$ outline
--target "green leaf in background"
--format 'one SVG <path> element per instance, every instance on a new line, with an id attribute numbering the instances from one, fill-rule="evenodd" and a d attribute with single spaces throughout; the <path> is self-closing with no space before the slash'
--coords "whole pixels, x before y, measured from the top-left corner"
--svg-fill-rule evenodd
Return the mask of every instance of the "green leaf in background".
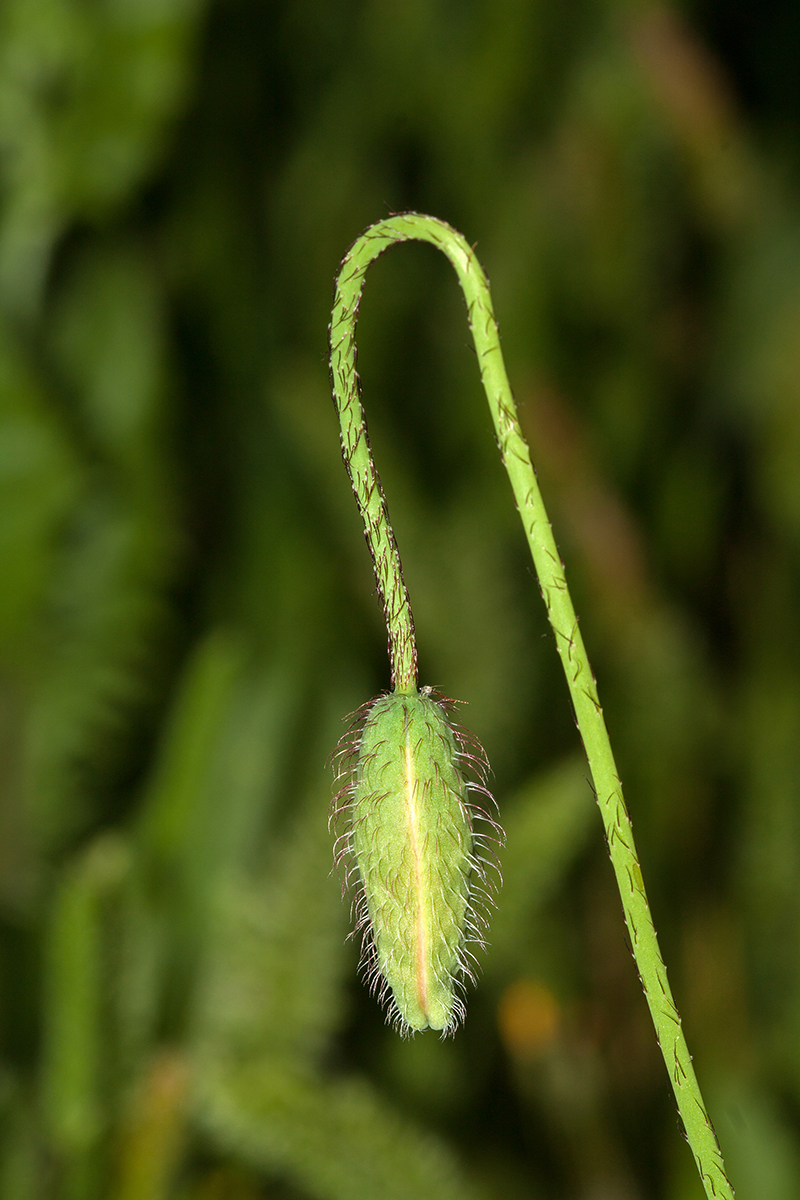
<path id="1" fill-rule="evenodd" d="M 655 917 L 700 1077 L 712 1079 L 718 1131 L 740 1200 L 781 1200 L 797 1192 L 800 1007 L 797 794 L 800 676 L 798 224 L 796 7 L 632 6 L 609 0 L 385 4 L 228 0 L 5 0 L 0 12 L 0 1190 L 14 1200 L 290 1200 L 410 1195 L 697 1200 L 622 930 L 571 714 L 509 501 L 446 263 L 410 246 L 373 268 L 359 321 L 359 369 L 415 611 L 424 677 L 469 703 L 465 720 L 487 747 L 508 841 L 500 903 L 466 1026 L 454 1041 L 396 1041 L 358 980 L 328 846 L 329 754 L 341 714 L 386 687 L 385 652 L 362 539 L 340 465 L 324 355 L 332 285 L 343 246 L 388 211 L 428 210 L 464 230 L 491 277 L 506 357 L 620 761 Z"/>

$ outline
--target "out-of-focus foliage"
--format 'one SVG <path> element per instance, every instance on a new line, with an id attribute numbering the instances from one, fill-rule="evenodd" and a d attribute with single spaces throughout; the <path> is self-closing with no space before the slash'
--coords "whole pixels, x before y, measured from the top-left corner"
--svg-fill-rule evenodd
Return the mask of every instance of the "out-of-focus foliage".
<path id="1" fill-rule="evenodd" d="M 254 0 L 3 0 L 0 22 L 0 1193 L 11 1200 L 407 1200 L 416 1197 L 700 1200 L 632 964 L 562 679 L 484 407 L 456 283 L 428 247 L 398 248 L 370 272 L 358 334 L 366 407 L 416 612 L 423 680 L 470 703 L 464 718 L 488 748 L 508 842 L 493 947 L 457 1038 L 398 1040 L 358 981 L 326 829 L 330 753 L 346 713 L 388 684 L 384 633 L 328 395 L 325 335 L 335 267 L 354 236 L 388 210 L 429 210 L 465 231 L 491 275 L 507 360 L 599 680 L 673 985 L 734 1183 L 742 1200 L 794 1200 L 800 1192 L 800 112 L 796 11 L 755 6 L 746 20 L 718 0 L 677 7 L 610 0 L 439 0 L 258 3 Z"/>

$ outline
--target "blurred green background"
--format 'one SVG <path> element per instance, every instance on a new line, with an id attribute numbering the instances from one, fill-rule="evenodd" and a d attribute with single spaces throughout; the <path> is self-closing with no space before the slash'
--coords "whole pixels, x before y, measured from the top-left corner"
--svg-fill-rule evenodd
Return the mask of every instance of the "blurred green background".
<path id="1" fill-rule="evenodd" d="M 740 1200 L 796 1200 L 800 1190 L 800 27 L 794 0 L 738 8 L 723 1 L 543 0 L 1 0 L 0 18 L 0 1197 L 16 1200 L 701 1200 L 636 976 L 562 677 L 493 437 L 455 278 L 429 246 L 398 247 L 370 271 L 358 335 L 366 409 L 416 611 L 422 679 L 469 703 L 462 718 L 487 746 L 507 838 L 502 895 L 481 980 L 456 1038 L 399 1040 L 359 981 L 326 826 L 333 750 L 345 715 L 388 684 L 385 641 L 367 553 L 341 461 L 326 369 L 326 329 L 337 262 L 363 227 L 390 212 L 412 207 L 447 219 L 475 242 L 493 285 L 507 363 L 574 593 L 627 792 L 657 925 L 696 1065 Z"/>

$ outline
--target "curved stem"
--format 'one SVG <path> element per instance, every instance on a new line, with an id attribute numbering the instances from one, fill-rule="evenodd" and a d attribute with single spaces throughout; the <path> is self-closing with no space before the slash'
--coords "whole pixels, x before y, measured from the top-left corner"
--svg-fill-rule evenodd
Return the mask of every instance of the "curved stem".
<path id="1" fill-rule="evenodd" d="M 657 940 L 628 815 L 594 679 L 567 586 L 564 571 L 540 493 L 507 378 L 487 279 L 466 240 L 443 221 L 409 212 L 374 224 L 355 242 L 344 259 L 337 282 L 331 325 L 331 365 L 334 396 L 340 416 L 342 451 L 364 522 L 389 631 L 393 684 L 402 692 L 416 689 L 417 673 L 413 620 L 398 553 L 380 481 L 372 461 L 356 371 L 355 327 L 366 271 L 370 263 L 394 243 L 414 239 L 430 242 L 444 253 L 454 267 L 466 300 L 469 321 L 502 459 L 511 482 L 566 678 L 592 777 L 636 964 L 687 1136 L 708 1200 L 732 1200 L 733 1194 L 715 1134 L 699 1088 Z"/>
<path id="2" fill-rule="evenodd" d="M 419 235 L 397 232 L 391 223 L 399 218 L 370 227 L 351 248 L 343 260 L 337 280 L 330 328 L 331 366 L 333 392 L 339 415 L 341 450 L 363 522 L 387 626 L 392 685 L 397 692 L 416 692 L 418 679 L 414 621 L 399 554 L 380 478 L 374 464 L 360 394 L 360 387 L 356 367 L 357 351 L 355 339 L 356 324 L 366 271 L 371 262 L 396 241 Z"/>

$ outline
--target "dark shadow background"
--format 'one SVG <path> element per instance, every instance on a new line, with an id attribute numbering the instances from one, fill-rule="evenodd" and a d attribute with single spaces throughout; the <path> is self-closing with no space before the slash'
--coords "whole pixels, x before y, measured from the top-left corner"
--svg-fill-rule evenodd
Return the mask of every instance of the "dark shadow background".
<path id="1" fill-rule="evenodd" d="M 384 638 L 370 565 L 342 464 L 327 379 L 326 336 L 334 275 L 347 246 L 374 219 L 409 208 L 435 213 L 464 231 L 491 277 L 509 372 L 572 587 L 627 792 L 653 909 L 696 1066 L 740 1200 L 792 1200 L 800 1194 L 800 25 L 796 4 L 632 3 L 621 0 L 359 0 L 258 3 L 254 0 L 4 0 L 0 17 L 0 1193 L 12 1200 L 489 1200 L 700 1200 L 701 1193 L 641 995 L 558 661 L 490 426 L 458 288 L 445 261 L 427 246 L 400 246 L 370 270 L 358 333 L 365 406 L 415 608 L 423 680 L 468 703 L 463 719 L 486 745 L 507 838 L 500 903 L 466 1024 L 453 1039 L 398 1039 L 356 977 L 357 956 L 331 867 L 329 758 L 346 714 L 389 684 Z"/>

